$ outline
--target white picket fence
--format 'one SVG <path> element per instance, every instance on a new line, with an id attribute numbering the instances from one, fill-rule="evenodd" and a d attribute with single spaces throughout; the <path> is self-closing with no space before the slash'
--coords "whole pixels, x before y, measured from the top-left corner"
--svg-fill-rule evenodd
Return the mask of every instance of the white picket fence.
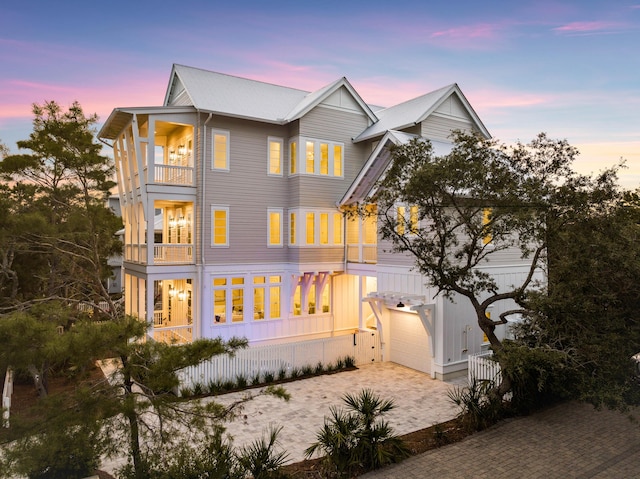
<path id="1" fill-rule="evenodd" d="M 501 370 L 498 362 L 491 359 L 493 352 L 489 351 L 470 355 L 468 358 L 468 380 L 470 385 L 474 379 L 479 380 L 491 380 L 498 384 L 501 380 Z"/>
<path id="2" fill-rule="evenodd" d="M 233 358 L 228 355 L 217 356 L 198 365 L 180 371 L 181 388 L 192 388 L 197 384 L 205 386 L 218 381 L 234 380 L 238 377 L 252 378 L 259 374 L 263 377 L 266 372 L 276 375 L 283 369 L 289 373 L 294 369 L 299 369 L 308 366 L 314 367 L 321 362 L 325 367 L 329 364 L 335 364 L 339 358 L 354 357 L 356 366 L 381 360 L 380 342 L 378 333 L 374 331 L 361 332 L 316 340 L 250 347 L 237 352 Z"/>
<path id="3" fill-rule="evenodd" d="M 13 391 L 13 372 L 12 368 L 7 368 L 4 383 L 2 395 L 2 423 L 6 426 L 4 427 L 9 427 L 9 422 L 11 402 L 11 398 Z"/>

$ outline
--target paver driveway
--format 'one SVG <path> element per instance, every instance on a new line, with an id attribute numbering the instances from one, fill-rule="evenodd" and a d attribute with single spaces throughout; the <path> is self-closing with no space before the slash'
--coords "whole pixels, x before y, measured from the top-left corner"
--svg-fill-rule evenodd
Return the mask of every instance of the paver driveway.
<path id="1" fill-rule="evenodd" d="M 410 458 L 399 464 L 366 474 L 361 479 L 408 479 L 427 478 L 450 479 L 512 479 L 523 478 L 566 479 L 625 479 L 640 478 L 640 423 L 630 421 L 628 415 L 606 410 L 598 411 L 588 405 L 568 402 L 530 416 L 505 421 L 485 431 L 475 434 L 460 442 Z M 632 412 L 640 420 L 640 407 Z"/>

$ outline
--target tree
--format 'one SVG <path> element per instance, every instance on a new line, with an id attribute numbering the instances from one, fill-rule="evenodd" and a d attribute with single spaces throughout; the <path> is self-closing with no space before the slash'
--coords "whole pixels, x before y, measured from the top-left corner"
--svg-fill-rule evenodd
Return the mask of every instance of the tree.
<path id="1" fill-rule="evenodd" d="M 618 193 L 615 182 L 617 168 L 610 169 L 593 178 L 575 173 L 570 167 L 578 152 L 565 141 L 554 141 L 541 134 L 528 145 L 519 143 L 511 148 L 492 140 L 456 131 L 453 135 L 453 148 L 448 155 L 436 156 L 429 141 L 418 139 L 392 149 L 392 164 L 375 189 L 375 195 L 367 202 L 378 204 L 375 213 L 382 238 L 389 241 L 393 251 L 412 255 L 417 269 L 432 286 L 447 297 L 459 295 L 467 299 L 473 307 L 478 325 L 487 337 L 498 359 L 502 363 L 500 352 L 503 345 L 495 332 L 497 326 L 506 323 L 510 314 L 528 312 L 524 301 L 527 294 L 535 285 L 535 273 L 544 269 L 549 237 L 573 219 L 617 197 Z M 482 269 L 490 260 L 506 251 L 516 252 L 531 265 L 521 281 L 508 290 L 500 290 L 494 277 Z M 506 311 L 497 318 L 489 318 L 486 309 L 500 301 L 513 301 L 523 307 Z M 415 221 L 410 225 L 396 213 L 398 205 L 414 206 Z M 501 396 L 510 389 L 510 379 L 504 376 L 502 383 L 493 392 Z M 360 214 L 370 214 L 371 209 L 361 208 Z"/>
<path id="2" fill-rule="evenodd" d="M 47 102 L 41 105 L 33 104 L 33 131 L 28 139 L 17 143 L 19 148 L 31 152 L 12 155 L 5 153 L 0 165 L 0 176 L 5 182 L 0 189 L 0 204 L 3 232 L 0 238 L 0 284 L 2 300 L 0 306 L 5 312 L 26 307 L 35 301 L 43 301 L 49 298 L 64 298 L 68 300 L 96 302 L 111 300 L 103 284 L 112 272 L 107 263 L 107 257 L 122 250 L 114 235 L 122 224 L 106 206 L 106 198 L 113 185 L 113 161 L 100 154 L 102 146 L 95 141 L 93 127 L 97 121 L 96 115 L 86 117 L 79 103 L 73 103 L 66 112 L 56 102 Z"/>
<path id="3" fill-rule="evenodd" d="M 218 354 L 231 354 L 247 345 L 246 340 L 197 340 L 189 344 L 173 345 L 145 340 L 147 325 L 135 318 L 126 317 L 100 323 L 88 320 L 78 320 L 61 334 L 56 331 L 30 336 L 31 350 L 21 351 L 13 347 L 20 339 L 15 337 L 3 351 L 2 362 L 16 365 L 34 363 L 42 350 L 55 349 L 56 373 L 73 376 L 73 390 L 64 394 L 50 395 L 38 401 L 38 414 L 34 417 L 12 416 L 10 444 L 5 444 L 4 471 L 42 471 L 53 474 L 46 463 L 33 462 L 37 458 L 49 458 L 64 453 L 60 460 L 62 477 L 72 477 L 64 459 L 69 453 L 60 442 L 62 432 L 75 432 L 90 440 L 91 452 L 84 457 L 83 462 L 95 463 L 101 454 L 128 458 L 129 466 L 123 471 L 135 479 L 149 478 L 156 465 L 164 462 L 177 445 L 217 444 L 223 421 L 232 419 L 243 403 L 255 397 L 250 394 L 228 406 L 221 406 L 213 401 L 181 400 L 175 393 L 179 386 L 179 371 Z M 97 382 L 85 374 L 94 361 L 109 355 L 117 364 L 116 372 L 110 378 Z M 270 387 L 256 394 L 272 394 L 289 399 L 283 389 Z M 69 458 L 79 458 L 78 453 Z"/>
<path id="4" fill-rule="evenodd" d="M 537 366 L 552 355 L 558 358 L 553 364 L 556 369 L 562 367 L 562 382 L 551 385 L 547 388 L 557 392 L 560 387 L 566 396 L 586 401 L 600 407 L 621 408 L 640 403 L 640 387 L 632 356 L 640 351 L 640 285 L 637 279 L 640 275 L 640 203 L 638 192 L 627 192 L 613 204 L 594 209 L 567 223 L 550 238 L 548 251 L 549 277 L 548 289 L 530 297 L 529 306 L 535 312 L 519 327 L 517 341 L 510 352 L 517 354 L 523 350 L 544 352 L 545 358 L 535 358 Z M 510 374 L 516 377 L 520 374 L 532 372 L 532 360 L 518 369 L 509 366 Z"/>

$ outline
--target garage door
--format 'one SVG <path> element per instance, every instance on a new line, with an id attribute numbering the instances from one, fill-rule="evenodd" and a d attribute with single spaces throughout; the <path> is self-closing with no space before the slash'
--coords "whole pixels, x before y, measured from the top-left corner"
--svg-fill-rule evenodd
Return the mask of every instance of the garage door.
<path id="1" fill-rule="evenodd" d="M 428 347 L 428 336 L 419 318 L 416 314 L 406 313 L 392 310 L 390 320 L 390 360 L 401 365 L 426 373 L 430 373 L 430 365 L 431 356 Z"/>

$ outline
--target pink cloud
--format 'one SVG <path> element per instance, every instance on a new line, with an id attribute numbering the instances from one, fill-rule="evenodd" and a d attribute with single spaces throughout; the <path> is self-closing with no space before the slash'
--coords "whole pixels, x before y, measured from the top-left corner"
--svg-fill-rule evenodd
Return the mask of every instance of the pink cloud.
<path id="1" fill-rule="evenodd" d="M 615 30 L 619 30 L 624 26 L 621 24 L 612 22 L 592 21 L 590 22 L 572 22 L 553 29 L 556 32 L 563 34 L 580 34 L 599 33 L 610 32 Z"/>
<path id="2" fill-rule="evenodd" d="M 499 24 L 479 23 L 477 24 L 465 25 L 442 29 L 437 29 L 428 35 L 427 41 L 443 47 L 457 49 L 484 49 L 493 47 L 500 42 L 504 34 L 505 25 Z"/>

